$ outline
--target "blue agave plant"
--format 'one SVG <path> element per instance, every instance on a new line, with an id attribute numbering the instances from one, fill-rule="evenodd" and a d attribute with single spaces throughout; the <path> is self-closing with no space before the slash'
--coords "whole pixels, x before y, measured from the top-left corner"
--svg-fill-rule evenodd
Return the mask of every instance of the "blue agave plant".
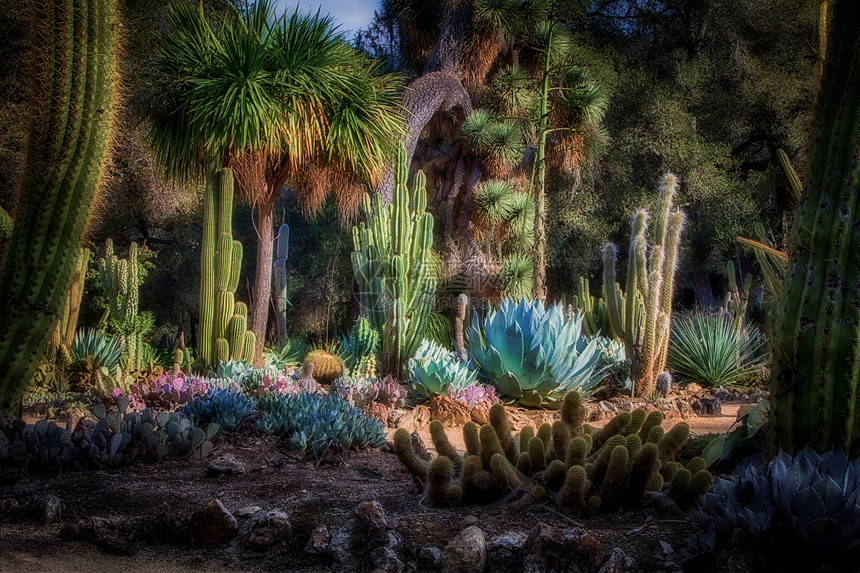
<path id="1" fill-rule="evenodd" d="M 424 340 L 418 348 L 414 357 L 409 360 L 408 367 L 410 376 L 408 382 L 411 398 L 418 403 L 423 402 L 434 396 L 447 396 L 452 391 L 460 391 L 476 384 L 477 372 L 468 364 L 459 360 L 455 353 L 429 340 Z"/>
<path id="2" fill-rule="evenodd" d="M 557 405 L 571 389 L 588 394 L 602 379 L 605 372 L 597 367 L 601 356 L 597 340 L 582 336 L 583 316 L 580 312 L 567 319 L 562 305 L 554 304 L 546 308 L 541 301 L 503 299 L 498 308 L 490 311 L 482 322 L 475 315 L 469 334 L 469 349 L 482 375 L 493 381 L 503 396 L 524 406 Z"/>
<path id="3" fill-rule="evenodd" d="M 257 414 L 254 404 L 244 395 L 234 389 L 217 389 L 198 397 L 192 402 L 179 410 L 184 415 L 190 418 L 195 425 L 201 425 L 212 422 L 217 423 L 224 432 L 228 433 L 233 432 L 243 421 L 253 419 Z"/>
<path id="4" fill-rule="evenodd" d="M 822 556 L 856 554 L 860 549 L 860 460 L 849 460 L 844 451 L 839 450 L 820 455 L 807 447 L 793 458 L 783 451 L 763 470 L 751 463 L 741 472 L 737 481 L 718 479 L 711 493 L 704 496 L 698 518 L 702 532 L 688 540 L 687 554 L 712 553 L 737 527 L 747 532 L 762 551 L 772 554 Z"/>

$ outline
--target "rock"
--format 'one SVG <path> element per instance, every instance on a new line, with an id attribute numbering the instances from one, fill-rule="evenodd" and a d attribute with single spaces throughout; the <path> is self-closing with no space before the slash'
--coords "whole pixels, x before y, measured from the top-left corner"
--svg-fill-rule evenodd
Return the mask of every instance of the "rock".
<path id="1" fill-rule="evenodd" d="M 694 395 L 702 392 L 702 387 L 698 384 L 694 382 L 692 382 L 687 384 L 685 389 L 688 394 L 694 394 Z"/>
<path id="2" fill-rule="evenodd" d="M 520 573 L 523 569 L 523 554 L 520 552 L 514 552 L 502 547 L 498 547 L 487 552 L 487 571 L 494 573 Z"/>
<path id="3" fill-rule="evenodd" d="M 476 525 L 478 521 L 476 517 L 473 515 L 468 515 L 461 521 L 463 528 L 468 527 Z"/>
<path id="4" fill-rule="evenodd" d="M 638 570 L 636 561 L 632 557 L 628 555 L 621 549 L 616 546 L 611 552 L 609 557 L 600 569 L 598 573 L 633 573 Z"/>
<path id="5" fill-rule="evenodd" d="M 438 420 L 448 427 L 461 426 L 471 420 L 471 409 L 466 405 L 447 397 L 437 396 L 439 397 L 432 397 L 429 402 L 430 414 L 430 420 Z"/>
<path id="6" fill-rule="evenodd" d="M 552 425 L 557 418 L 558 420 L 558 415 L 556 411 L 542 410 L 536 410 L 531 412 L 532 424 L 538 429 L 542 424 L 547 423 Z"/>
<path id="7" fill-rule="evenodd" d="M 242 525 L 237 534 L 237 542 L 242 545 L 245 551 L 262 552 L 282 548 L 291 535 L 291 526 L 288 515 L 280 509 L 258 512 Z"/>
<path id="8" fill-rule="evenodd" d="M 505 407 L 512 432 L 518 432 L 527 426 L 533 426 L 534 424 L 531 418 L 518 409 L 510 407 Z"/>
<path id="9" fill-rule="evenodd" d="M 697 398 L 693 398 L 695 399 L 690 400 L 689 405 L 692 410 L 697 416 L 702 416 L 705 412 L 705 407 L 701 400 Z"/>
<path id="10" fill-rule="evenodd" d="M 398 557 L 394 550 L 388 547 L 382 546 L 371 551 L 369 557 L 371 565 L 375 568 L 383 570 L 387 573 L 405 573 L 406 569 L 405 565 Z"/>
<path id="11" fill-rule="evenodd" d="M 705 398 L 700 398 L 700 402 L 704 405 L 704 413 L 710 415 L 721 415 L 721 401 L 717 398 Z"/>
<path id="12" fill-rule="evenodd" d="M 579 528 L 572 528 L 561 530 L 540 522 L 529 534 L 525 548 L 525 555 L 522 569 L 524 573 L 559 573 L 571 571 L 595 571 L 603 562 L 603 556 L 599 542 L 583 530 Z"/>
<path id="13" fill-rule="evenodd" d="M 189 526 L 189 531 L 193 547 L 216 547 L 224 544 L 235 536 L 238 530 L 238 524 L 235 518 L 218 499 L 214 499 L 205 506 L 192 514 Z"/>
<path id="14" fill-rule="evenodd" d="M 321 524 L 314 529 L 305 547 L 305 552 L 312 555 L 321 555 L 326 553 L 331 537 L 325 525 Z"/>
<path id="15" fill-rule="evenodd" d="M 677 399 L 675 405 L 679 414 L 683 418 L 690 418 L 695 416 L 696 414 L 691 407 L 691 405 L 686 401 L 681 399 Z"/>
<path id="16" fill-rule="evenodd" d="M 358 548 L 365 547 L 369 543 L 380 540 L 384 535 L 388 528 L 387 517 L 381 504 L 376 501 L 365 501 L 360 504 L 354 512 L 355 518 L 351 533 L 353 547 Z"/>
<path id="17" fill-rule="evenodd" d="M 384 425 L 386 424 L 388 419 L 389 409 L 386 405 L 379 402 L 371 402 L 363 408 L 364 411 L 368 417 L 379 421 Z"/>
<path id="18" fill-rule="evenodd" d="M 411 432 L 429 424 L 430 418 L 430 411 L 428 407 L 422 405 L 418 405 L 410 411 L 405 412 L 403 415 L 397 418 L 395 424 L 397 428 L 402 428 Z"/>
<path id="19" fill-rule="evenodd" d="M 432 458 L 432 456 L 427 449 L 423 441 L 417 431 L 413 431 L 411 435 L 411 442 L 416 455 L 420 459 L 426 461 L 430 461 Z"/>
<path id="20" fill-rule="evenodd" d="M 18 511 L 20 505 L 18 501 L 11 498 L 0 501 L 0 515 L 12 513 Z"/>
<path id="21" fill-rule="evenodd" d="M 77 538 L 80 533 L 80 529 L 78 525 L 71 523 L 66 523 L 62 525 L 58 535 L 63 538 L 72 539 Z"/>
<path id="22" fill-rule="evenodd" d="M 480 426 L 489 423 L 489 411 L 492 405 L 488 400 L 475 405 L 471 410 L 470 413 L 471 420 Z"/>
<path id="23" fill-rule="evenodd" d="M 528 539 L 528 534 L 520 532 L 508 532 L 496 536 L 487 542 L 487 552 L 492 551 L 496 549 L 501 548 L 511 551 L 521 551 L 525 546 Z"/>
<path id="24" fill-rule="evenodd" d="M 463 530 L 449 542 L 442 552 L 438 565 L 439 570 L 444 573 L 483 573 L 486 563 L 486 540 L 483 531 L 475 525 Z"/>
<path id="25" fill-rule="evenodd" d="M 45 524 L 53 523 L 59 521 L 62 514 L 62 502 L 58 497 L 51 494 L 46 494 L 38 499 L 42 519 Z"/>
<path id="26" fill-rule="evenodd" d="M 441 557 L 442 551 L 436 547 L 423 547 L 419 550 L 417 558 L 420 570 L 434 570 L 438 568 L 438 564 Z"/>
<path id="27" fill-rule="evenodd" d="M 328 555 L 340 563 L 343 570 L 348 571 L 357 570 L 359 567 L 359 562 L 353 555 L 350 547 L 351 539 L 349 527 L 342 527 L 333 533 L 326 551 Z"/>
<path id="28" fill-rule="evenodd" d="M 207 473 L 214 475 L 226 474 L 231 475 L 237 475 L 246 473 L 246 467 L 231 454 L 225 454 L 213 460 L 208 464 Z"/>
<path id="29" fill-rule="evenodd" d="M 260 506 L 247 506 L 236 510 L 232 512 L 235 517 L 243 519 L 249 518 L 258 512 L 263 510 Z"/>

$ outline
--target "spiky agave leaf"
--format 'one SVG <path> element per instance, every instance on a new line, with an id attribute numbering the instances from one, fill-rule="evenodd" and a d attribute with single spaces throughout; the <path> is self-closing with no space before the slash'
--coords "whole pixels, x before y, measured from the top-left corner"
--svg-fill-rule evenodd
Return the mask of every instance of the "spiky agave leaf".
<path id="1" fill-rule="evenodd" d="M 460 391 L 476 384 L 477 372 L 468 364 L 460 360 L 454 352 L 429 340 L 425 339 L 418 348 L 414 357 L 409 360 L 409 387 L 411 398 L 417 402 L 423 402 L 434 396 L 447 396 L 451 390 Z"/>

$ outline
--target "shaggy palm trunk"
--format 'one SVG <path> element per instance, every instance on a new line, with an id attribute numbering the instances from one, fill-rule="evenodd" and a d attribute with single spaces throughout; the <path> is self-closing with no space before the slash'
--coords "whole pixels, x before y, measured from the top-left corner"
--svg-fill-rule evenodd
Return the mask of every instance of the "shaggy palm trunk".
<path id="1" fill-rule="evenodd" d="M 254 357 L 255 364 L 261 364 L 263 349 L 266 339 L 272 283 L 272 275 L 274 248 L 274 210 L 276 193 L 267 193 L 266 197 L 274 197 L 258 205 L 256 271 L 252 299 L 252 310 L 250 326 L 256 337 L 256 343 Z"/>
<path id="2" fill-rule="evenodd" d="M 822 79 L 811 126 L 801 209 L 794 217 L 786 280 L 782 288 L 776 318 L 771 396 L 771 421 L 776 441 L 781 448 L 792 453 L 808 445 L 821 452 L 843 447 L 852 456 L 860 455 L 860 424 L 858 420 L 860 369 L 860 197 L 860 62 L 860 3 L 846 0 L 833 3 L 832 21 Z"/>
<path id="3" fill-rule="evenodd" d="M 114 115 L 115 81 L 114 0 L 33 0 L 33 47 L 32 67 L 34 119 L 23 170 L 19 204 L 0 287 L 4 297 L 0 312 L 0 410 L 8 411 L 19 399 L 32 376 L 54 330 L 77 265 L 78 255 L 97 192 L 103 179 Z"/>

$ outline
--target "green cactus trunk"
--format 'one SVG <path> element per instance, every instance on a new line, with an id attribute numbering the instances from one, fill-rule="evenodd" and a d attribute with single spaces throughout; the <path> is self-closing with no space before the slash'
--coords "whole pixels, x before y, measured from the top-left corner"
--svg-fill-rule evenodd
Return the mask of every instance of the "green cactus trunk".
<path id="1" fill-rule="evenodd" d="M 273 266 L 273 293 L 272 297 L 274 303 L 277 320 L 278 336 L 281 341 L 286 340 L 286 314 L 289 302 L 287 298 L 287 288 L 286 261 L 288 257 L 289 239 L 289 225 L 282 224 L 279 230 L 277 239 L 276 256 L 277 257 Z"/>
<path id="2" fill-rule="evenodd" d="M 369 195 L 364 198 L 364 209 L 367 220 L 353 228 L 354 250 L 352 254 L 352 263 L 361 298 L 362 312 L 367 316 L 374 328 L 382 333 L 382 372 L 403 378 L 407 360 L 413 356 L 422 338 L 436 286 L 432 265 L 433 216 L 426 212 L 425 176 L 420 170 L 416 175 L 411 200 L 407 186 L 407 161 L 405 149 L 401 147 L 397 157 L 393 202 L 384 206 L 379 195 L 372 205 Z"/>
<path id="3" fill-rule="evenodd" d="M 860 206 L 860 161 L 860 127 L 857 120 L 860 111 L 860 4 L 847 0 L 833 3 L 832 24 L 822 79 L 811 126 L 801 208 L 794 218 L 787 271 L 776 314 L 771 396 L 771 422 L 776 441 L 783 450 L 793 453 L 808 445 L 821 452 L 843 447 L 852 456 L 860 456 L 860 425 L 857 420 L 860 397 L 858 386 L 860 379 Z"/>
<path id="4" fill-rule="evenodd" d="M 232 237 L 232 222 L 234 185 L 233 174 L 230 169 L 212 169 L 208 177 L 204 204 L 203 233 L 201 249 L 200 315 L 198 339 L 198 359 L 202 367 L 215 366 L 220 362 L 231 359 L 246 360 L 253 358 L 253 352 L 248 356 L 248 341 L 253 345 L 255 340 L 247 329 L 247 305 L 234 300 L 240 279 L 243 250 L 242 244 Z"/>
<path id="5" fill-rule="evenodd" d="M 633 215 L 628 261 L 626 289 L 622 293 L 616 282 L 615 267 L 617 260 L 617 249 L 611 243 L 605 246 L 603 252 L 604 276 L 603 293 L 611 331 L 624 340 L 627 357 L 634 366 L 636 377 L 634 391 L 637 396 L 649 396 L 655 391 L 657 375 L 665 369 L 668 350 L 674 280 L 685 216 L 679 211 L 673 211 L 673 201 L 677 186 L 677 178 L 668 173 L 660 184 L 656 218 L 653 227 L 653 243 L 648 246 L 648 212 L 641 209 Z"/>
<path id="6" fill-rule="evenodd" d="M 42 0 L 33 2 L 33 46 L 31 63 L 33 83 L 33 123 L 22 176 L 20 197 L 0 288 L 5 300 L 0 309 L 0 409 L 8 412 L 20 397 L 35 370 L 53 332 L 77 264 L 77 257 L 98 190 L 103 179 L 113 123 L 116 85 L 114 0 Z"/>
<path id="7" fill-rule="evenodd" d="M 138 290 L 140 281 L 137 243 L 131 242 L 128 259 L 120 259 L 115 255 L 112 240 L 107 238 L 105 258 L 99 259 L 98 263 L 103 290 L 110 303 L 107 314 L 111 331 L 120 336 L 124 343 L 125 365 L 128 372 L 141 371 L 146 367 L 141 360 L 144 331 L 148 326 L 139 321 L 138 304 L 139 299 Z"/>

